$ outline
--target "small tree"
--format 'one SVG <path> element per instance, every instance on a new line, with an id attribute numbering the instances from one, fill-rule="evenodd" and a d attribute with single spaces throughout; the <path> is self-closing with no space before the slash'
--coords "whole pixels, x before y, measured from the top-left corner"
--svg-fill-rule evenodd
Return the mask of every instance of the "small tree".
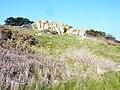
<path id="1" fill-rule="evenodd" d="M 29 20 L 29 19 L 21 17 L 13 18 L 15 17 L 8 17 L 5 21 L 5 25 L 18 26 L 20 26 L 24 24 L 31 24 L 35 22 Z"/>

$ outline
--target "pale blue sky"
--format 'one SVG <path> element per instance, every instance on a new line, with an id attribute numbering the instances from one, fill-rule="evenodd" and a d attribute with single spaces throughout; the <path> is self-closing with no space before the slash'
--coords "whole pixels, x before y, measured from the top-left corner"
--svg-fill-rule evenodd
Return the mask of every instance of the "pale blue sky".
<path id="1" fill-rule="evenodd" d="M 71 25 L 77 28 L 81 28 L 82 27 L 85 29 L 93 29 L 103 31 L 107 33 L 110 33 L 120 40 L 120 0 L 0 0 L 0 24 L 4 24 L 4 20 L 8 17 L 12 16 L 13 17 L 25 17 L 29 19 L 34 21 L 39 20 L 51 20 L 55 22 L 63 22 L 66 24 L 67 24 Z"/>

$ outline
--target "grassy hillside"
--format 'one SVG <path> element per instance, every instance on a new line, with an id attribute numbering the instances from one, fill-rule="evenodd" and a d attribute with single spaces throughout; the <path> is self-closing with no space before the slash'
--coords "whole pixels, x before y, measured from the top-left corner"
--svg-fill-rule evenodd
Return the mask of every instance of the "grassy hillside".
<path id="1" fill-rule="evenodd" d="M 102 38 L 95 38 L 87 37 L 84 41 L 80 41 L 77 37 L 73 36 L 63 35 L 65 36 L 57 35 L 46 35 L 48 34 L 42 35 L 38 35 L 40 36 L 34 35 L 40 32 L 34 31 L 24 30 L 19 32 L 25 32 L 30 34 L 34 36 L 38 41 L 38 45 L 32 47 L 32 49 L 35 49 L 39 51 L 39 50 L 42 46 L 43 48 L 49 50 L 50 55 L 54 55 L 57 56 L 62 53 L 64 53 L 66 49 L 70 48 L 74 48 L 78 49 L 83 48 L 89 49 L 89 50 L 91 53 L 104 58 L 107 59 L 117 62 L 120 62 L 120 45 L 112 46 L 114 45 L 109 45 L 107 40 L 106 40 Z"/>
<path id="2" fill-rule="evenodd" d="M 9 67 L 12 68 L 9 73 L 8 70 L 7 72 L 8 68 L 7 66 L 6 69 L 0 69 L 15 77 L 14 79 L 18 78 L 16 77 L 23 78 L 22 81 L 28 80 L 27 82 L 23 84 L 19 83 L 19 85 L 16 84 L 14 88 L 18 88 L 20 90 L 119 90 L 120 88 L 120 73 L 119 69 L 120 63 L 120 45 L 116 44 L 114 45 L 112 41 L 105 40 L 104 38 L 96 38 L 88 37 L 83 41 L 79 40 L 77 36 L 62 35 L 49 35 L 45 33 L 42 35 L 36 35 L 40 32 L 38 31 L 31 30 L 27 30 L 23 29 L 25 30 L 18 30 L 20 31 L 13 30 L 10 38 L 0 43 L 1 47 L 0 50 L 2 59 L 1 60 L 1 64 L 4 64 L 8 59 L 9 63 Z M 2 83 L 0 83 L 0 88 L 1 90 L 6 88 L 6 87 L 10 89 L 8 90 L 14 90 L 9 88 L 13 87 L 8 85 L 7 86 L 7 81 L 6 84 Z M 15 74 L 10 73 L 17 69 L 18 71 L 20 70 L 21 75 Z M 28 73 L 29 77 L 24 73 Z M 16 60 L 15 61 L 12 59 L 16 58 Z M 18 51 L 20 49 L 23 51 Z M 8 61 L 7 64 L 5 65 L 8 65 Z M 15 48 L 15 50 L 12 49 Z M 10 58 L 5 58 L 8 57 Z M 97 70 L 100 69 L 99 71 Z"/>

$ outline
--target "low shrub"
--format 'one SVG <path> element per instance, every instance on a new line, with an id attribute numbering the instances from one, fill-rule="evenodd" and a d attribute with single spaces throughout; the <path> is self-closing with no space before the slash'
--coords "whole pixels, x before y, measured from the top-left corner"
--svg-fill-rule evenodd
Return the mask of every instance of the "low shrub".
<path id="1" fill-rule="evenodd" d="M 108 35 L 104 37 L 108 40 L 116 40 L 116 39 L 113 35 L 109 34 Z"/>
<path id="2" fill-rule="evenodd" d="M 8 28 L 4 27 L 0 27 L 0 31 L 1 37 L 0 46 L 2 46 L 4 48 L 9 48 L 7 49 L 12 48 L 22 48 L 23 50 L 27 48 L 29 48 L 29 46 L 37 44 L 37 40 L 31 35 L 27 33 L 15 31 L 16 30 L 12 30 Z"/>
<path id="3" fill-rule="evenodd" d="M 106 35 L 106 33 L 101 31 L 97 31 L 92 29 L 88 30 L 87 29 L 86 34 L 89 36 L 98 36 L 105 37 Z"/>

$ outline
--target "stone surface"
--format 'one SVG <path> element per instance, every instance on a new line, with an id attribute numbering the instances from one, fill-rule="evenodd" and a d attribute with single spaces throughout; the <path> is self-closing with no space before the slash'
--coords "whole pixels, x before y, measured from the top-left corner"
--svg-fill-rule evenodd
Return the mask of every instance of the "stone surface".
<path id="1" fill-rule="evenodd" d="M 50 32 L 55 31 L 60 35 L 64 35 L 65 32 L 67 34 L 79 36 L 80 40 L 84 40 L 85 36 L 85 30 L 81 29 L 76 29 L 71 26 L 67 25 L 65 25 L 65 24 L 61 22 L 62 23 L 56 23 L 51 21 L 43 20 L 40 20 L 36 21 L 36 22 L 32 24 L 32 28 L 35 29 L 39 30 L 40 31 L 46 30 L 50 30 Z"/>

